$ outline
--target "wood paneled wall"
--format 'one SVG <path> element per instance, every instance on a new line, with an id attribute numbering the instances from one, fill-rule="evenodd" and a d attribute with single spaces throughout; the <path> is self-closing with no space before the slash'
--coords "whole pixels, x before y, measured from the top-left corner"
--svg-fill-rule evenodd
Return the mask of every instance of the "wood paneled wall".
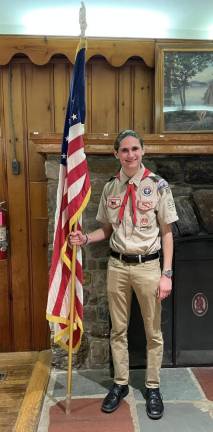
<path id="1" fill-rule="evenodd" d="M 48 222 L 45 172 L 44 167 L 44 157 L 37 153 L 34 145 L 28 138 L 30 132 L 37 131 L 41 133 L 50 132 L 62 133 L 69 89 L 70 76 L 72 67 L 65 57 L 53 58 L 48 64 L 41 66 L 33 65 L 28 58 L 22 56 L 11 60 L 9 64 L 0 68 L 1 143 L 0 148 L 0 201 L 6 200 L 8 210 L 8 224 L 10 244 L 8 260 L 0 262 L 0 293 L 4 303 L 0 305 L 0 351 L 40 350 L 47 347 L 49 338 L 48 327 L 45 317 L 48 283 L 47 244 Z M 86 129 L 88 133 L 115 133 L 124 128 L 133 128 L 142 133 L 153 133 L 153 104 L 154 70 L 146 66 L 142 59 L 130 59 L 122 66 L 118 68 L 111 66 L 103 57 L 94 57 L 89 60 L 86 67 L 87 83 L 87 106 Z M 16 148 L 16 156 L 20 164 L 20 175 L 14 175 L 11 168 L 14 157 L 14 144 Z"/>
<path id="2" fill-rule="evenodd" d="M 153 114 L 153 99 L 154 71 L 146 66 L 141 59 L 127 61 L 125 65 L 119 68 L 114 68 L 101 58 L 89 60 L 87 70 L 87 81 L 88 85 L 87 90 L 87 126 L 86 131 L 89 133 L 115 133 L 125 128 L 130 128 L 137 129 L 140 133 L 152 132 Z"/>

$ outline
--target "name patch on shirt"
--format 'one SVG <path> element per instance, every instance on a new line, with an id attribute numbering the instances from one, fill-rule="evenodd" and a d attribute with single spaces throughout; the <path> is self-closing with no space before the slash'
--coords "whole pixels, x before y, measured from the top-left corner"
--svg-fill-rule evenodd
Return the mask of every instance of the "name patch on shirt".
<path id="1" fill-rule="evenodd" d="M 121 203 L 121 198 L 119 197 L 112 197 L 108 198 L 107 202 L 107 206 L 110 208 L 114 209 L 120 207 Z"/>
<path id="2" fill-rule="evenodd" d="M 152 208 L 153 208 L 153 201 L 148 201 L 150 200 L 144 201 L 139 201 L 138 199 L 137 203 L 137 207 L 139 210 L 146 211 Z"/>

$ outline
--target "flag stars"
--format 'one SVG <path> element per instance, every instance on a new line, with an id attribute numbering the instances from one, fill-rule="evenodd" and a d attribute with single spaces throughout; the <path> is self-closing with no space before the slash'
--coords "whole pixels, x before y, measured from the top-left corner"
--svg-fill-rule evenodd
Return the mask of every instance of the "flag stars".
<path id="1" fill-rule="evenodd" d="M 68 346 L 69 342 L 69 326 L 68 322 L 70 311 L 69 305 L 66 299 L 67 292 L 62 292 L 64 286 L 67 286 L 67 281 L 72 277 L 72 254 L 65 250 L 66 240 L 69 233 L 69 224 L 73 217 L 78 220 L 79 228 L 81 228 L 81 215 L 89 200 L 90 192 L 90 186 L 89 175 L 87 164 L 82 164 L 79 173 L 79 165 L 82 159 L 82 130 L 77 124 L 81 119 L 81 103 L 84 108 L 84 81 L 85 49 L 81 49 L 77 53 L 75 66 L 71 84 L 71 94 L 68 101 L 67 113 L 65 119 L 63 139 L 60 157 L 61 168 L 63 168 L 59 176 L 58 190 L 56 208 L 54 239 L 53 251 L 51 267 L 51 279 L 47 306 L 48 320 L 54 324 L 54 335 L 55 339 L 59 339 Z M 81 259 L 81 250 L 76 257 L 77 268 L 74 272 L 78 281 L 78 295 L 74 301 L 74 308 L 78 317 L 78 321 L 73 331 L 73 348 L 77 349 L 81 342 L 82 330 L 82 320 L 83 304 L 81 299 L 83 298 L 83 289 L 80 276 L 82 266 Z M 63 334 L 60 327 L 64 323 L 64 317 L 67 321 Z M 70 151 L 74 144 L 76 151 Z M 63 262 L 66 256 L 66 270 Z M 67 166 L 68 160 L 70 158 L 70 166 Z M 76 192 L 79 194 L 76 201 Z M 61 302 L 63 306 L 61 309 Z"/>

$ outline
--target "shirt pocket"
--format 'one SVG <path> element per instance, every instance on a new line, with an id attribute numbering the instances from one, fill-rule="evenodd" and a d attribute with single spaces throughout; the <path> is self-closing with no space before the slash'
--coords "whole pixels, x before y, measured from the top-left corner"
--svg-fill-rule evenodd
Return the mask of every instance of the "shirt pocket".
<path id="1" fill-rule="evenodd" d="M 118 223 L 118 217 L 121 205 L 121 197 L 119 196 L 111 196 L 107 198 L 107 208 L 108 218 L 110 223 Z"/>
<path id="2" fill-rule="evenodd" d="M 144 231 L 149 230 L 156 226 L 156 215 L 155 211 L 156 201 L 154 200 L 138 200 L 137 203 L 137 224 L 138 228 L 140 231 Z"/>

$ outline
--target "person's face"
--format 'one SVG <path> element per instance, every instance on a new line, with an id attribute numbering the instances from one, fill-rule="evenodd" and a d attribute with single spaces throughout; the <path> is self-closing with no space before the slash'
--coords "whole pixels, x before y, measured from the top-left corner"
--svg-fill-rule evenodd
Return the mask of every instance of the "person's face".
<path id="1" fill-rule="evenodd" d="M 142 157 L 144 154 L 144 150 L 142 149 L 140 141 L 135 137 L 131 136 L 126 136 L 120 143 L 120 145 L 118 151 L 114 153 L 116 157 L 119 158 L 121 165 L 126 175 L 130 177 L 136 174 L 136 173 L 140 167 L 142 159 Z"/>

